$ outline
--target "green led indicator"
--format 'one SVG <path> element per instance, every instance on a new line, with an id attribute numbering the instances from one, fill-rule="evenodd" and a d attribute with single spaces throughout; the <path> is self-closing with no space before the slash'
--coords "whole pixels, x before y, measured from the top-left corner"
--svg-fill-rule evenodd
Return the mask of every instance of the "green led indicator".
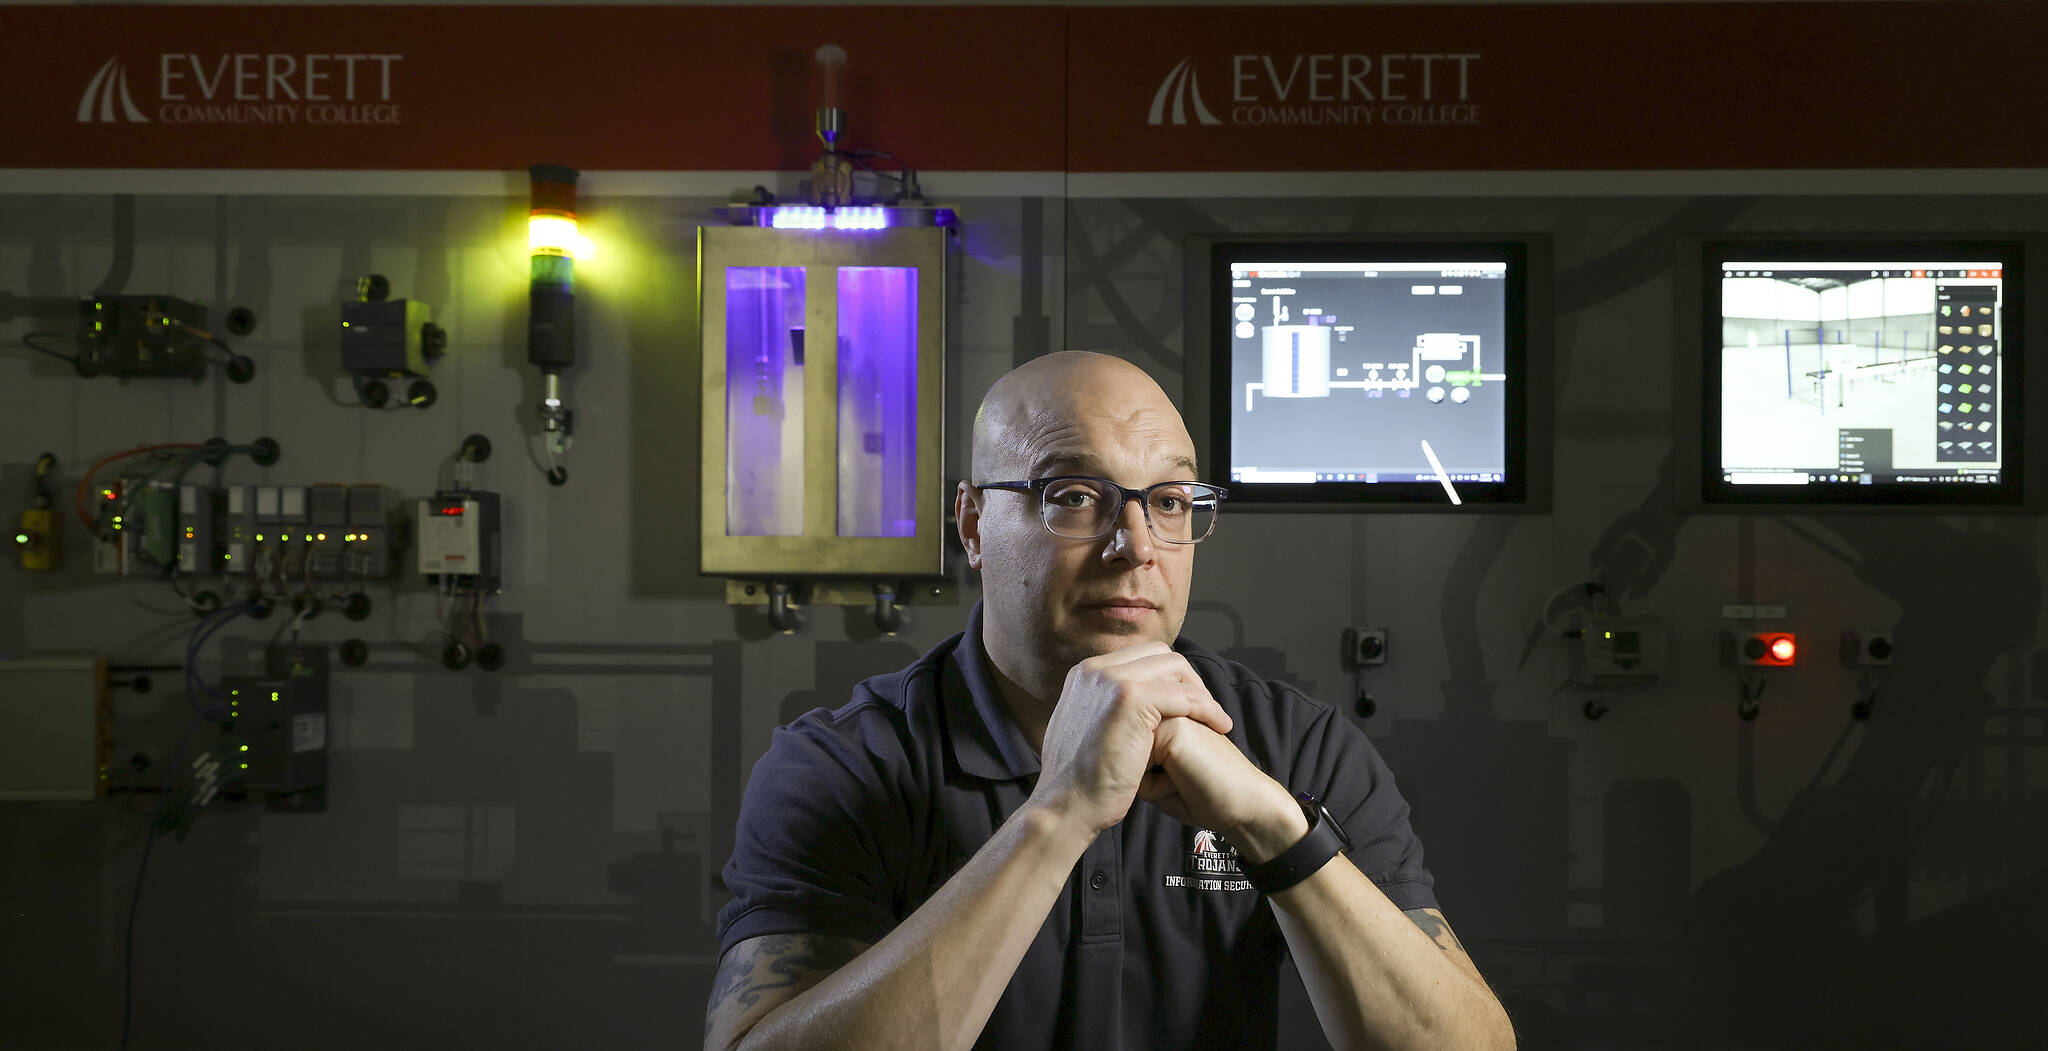
<path id="1" fill-rule="evenodd" d="M 246 744 L 242 744 L 244 745 L 239 746 L 239 751 L 245 752 L 249 751 L 249 747 L 251 747 Z"/>
<path id="2" fill-rule="evenodd" d="M 273 691 L 270 697 L 271 701 L 275 702 L 280 700 L 280 693 L 276 691 Z"/>
<path id="3" fill-rule="evenodd" d="M 248 769 L 248 763 L 241 763 L 239 768 L 244 770 Z"/>
<path id="4" fill-rule="evenodd" d="M 22 545 L 27 545 L 30 540 L 29 536 L 25 533 L 17 533 L 15 536 L 15 543 Z"/>
<path id="5" fill-rule="evenodd" d="M 96 301 L 94 304 L 95 311 L 99 311 L 103 310 L 104 306 L 103 302 Z"/>

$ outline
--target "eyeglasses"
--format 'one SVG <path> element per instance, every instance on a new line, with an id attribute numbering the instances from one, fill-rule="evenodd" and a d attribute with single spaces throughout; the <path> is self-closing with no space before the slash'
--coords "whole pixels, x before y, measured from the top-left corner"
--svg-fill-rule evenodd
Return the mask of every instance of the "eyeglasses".
<path id="1" fill-rule="evenodd" d="M 1129 488 L 1096 476 L 1060 476 L 1033 480 L 981 483 L 977 488 L 1039 493 L 1043 525 L 1055 536 L 1091 541 L 1111 534 L 1126 502 L 1139 500 L 1153 536 L 1166 543 L 1193 544 L 1205 539 L 1213 529 L 1220 502 L 1228 496 L 1222 487 L 1191 481 L 1166 481 L 1142 488 Z"/>

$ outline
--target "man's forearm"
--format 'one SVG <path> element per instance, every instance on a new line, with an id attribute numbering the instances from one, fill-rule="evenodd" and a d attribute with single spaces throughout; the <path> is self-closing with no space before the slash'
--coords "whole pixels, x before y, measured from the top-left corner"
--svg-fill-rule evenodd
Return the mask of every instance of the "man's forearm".
<path id="1" fill-rule="evenodd" d="M 765 1016 L 744 1038 L 741 1049 L 851 1047 L 966 1049 L 976 1039 L 1093 835 L 1049 811 L 1028 805 L 1015 813 L 937 893 L 886 937 L 824 980 Z"/>
<path id="2" fill-rule="evenodd" d="M 1340 854 L 1309 879 L 1271 897 L 1275 913 L 1325 1033 L 1335 1048 L 1513 1048 L 1514 1036 L 1506 1014 L 1488 987 L 1463 969 L 1347 859 Z"/>

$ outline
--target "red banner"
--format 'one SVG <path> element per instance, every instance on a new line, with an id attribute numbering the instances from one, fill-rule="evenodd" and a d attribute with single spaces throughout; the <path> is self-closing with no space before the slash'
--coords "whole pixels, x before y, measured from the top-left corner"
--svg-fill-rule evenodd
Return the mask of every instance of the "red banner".
<path id="1" fill-rule="evenodd" d="M 846 143 L 887 150 L 918 168 L 957 170 L 1057 170 L 1063 157 L 1062 54 L 1066 13 L 1057 9 L 590 7 L 223 7 L 66 5 L 4 8 L 12 54 L 0 73 L 12 103 L 0 116 L 0 167 L 517 170 L 542 162 L 595 170 L 802 170 L 816 155 L 814 50 L 828 42 L 846 49 Z"/>
<path id="2" fill-rule="evenodd" d="M 2041 167 L 2048 164 L 2048 82 L 2039 74 L 2048 37 L 2048 3 L 2030 2 L 1642 4 L 1289 8 L 1085 8 L 1070 11 L 1069 171 L 1350 171 Z"/>
<path id="3" fill-rule="evenodd" d="M 847 50 L 848 143 L 890 151 L 918 168 L 952 171 L 1406 171 L 2048 168 L 2048 79 L 2039 76 L 2048 5 L 2034 0 L 1927 2 L 1246 7 L 907 8 L 26 6 L 3 9 L 14 51 L 0 78 L 14 103 L 0 113 L 0 167 L 511 170 L 542 162 L 613 171 L 797 170 L 814 157 L 815 48 L 830 42 Z"/>

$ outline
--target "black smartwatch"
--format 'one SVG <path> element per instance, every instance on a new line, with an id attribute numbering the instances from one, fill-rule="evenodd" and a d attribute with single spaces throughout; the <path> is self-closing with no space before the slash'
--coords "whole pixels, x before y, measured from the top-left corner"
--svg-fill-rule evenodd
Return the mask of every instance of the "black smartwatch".
<path id="1" fill-rule="evenodd" d="M 1240 866 L 1248 881 L 1261 893 L 1271 895 L 1290 888 L 1311 876 L 1339 853 L 1348 852 L 1352 845 L 1344 829 L 1314 796 L 1299 792 L 1296 797 L 1309 824 L 1308 833 L 1294 845 L 1262 864 L 1240 858 Z"/>

